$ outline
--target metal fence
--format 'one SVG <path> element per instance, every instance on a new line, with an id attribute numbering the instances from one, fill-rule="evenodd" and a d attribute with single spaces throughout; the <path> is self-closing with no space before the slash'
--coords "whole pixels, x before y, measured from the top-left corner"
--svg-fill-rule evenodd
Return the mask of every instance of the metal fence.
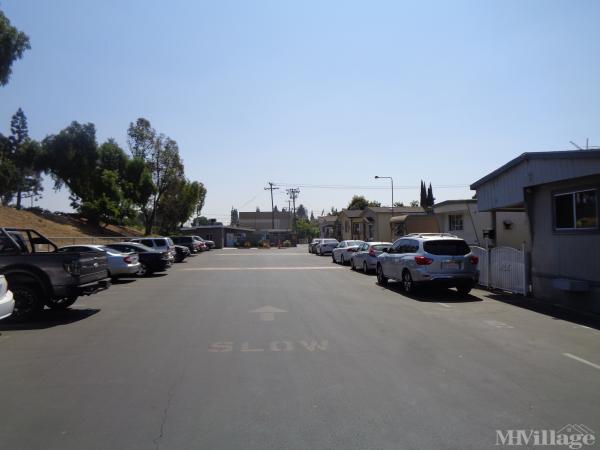
<path id="1" fill-rule="evenodd" d="M 474 255 L 479 256 L 479 284 L 491 288 L 500 289 L 506 291 L 526 295 L 528 291 L 528 278 L 527 255 L 524 247 L 520 250 L 510 247 L 496 247 L 489 249 L 481 248 L 483 247 L 472 246 L 471 248 Z"/>
<path id="2" fill-rule="evenodd" d="M 81 236 L 79 237 L 49 237 L 48 239 L 58 246 L 74 245 L 97 244 L 97 245 L 114 243 L 119 242 L 126 241 L 137 236 L 126 237 L 122 236 L 111 237 L 101 236 L 100 237 L 94 236 Z"/>

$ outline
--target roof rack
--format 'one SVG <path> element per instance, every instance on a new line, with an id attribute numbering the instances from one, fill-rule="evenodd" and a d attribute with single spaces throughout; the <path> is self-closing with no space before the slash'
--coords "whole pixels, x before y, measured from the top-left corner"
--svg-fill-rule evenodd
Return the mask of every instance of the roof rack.
<path id="1" fill-rule="evenodd" d="M 410 233 L 404 236 L 405 237 L 409 237 L 407 236 L 414 237 L 431 237 L 436 236 L 447 237 L 458 238 L 458 236 L 450 233 Z"/>

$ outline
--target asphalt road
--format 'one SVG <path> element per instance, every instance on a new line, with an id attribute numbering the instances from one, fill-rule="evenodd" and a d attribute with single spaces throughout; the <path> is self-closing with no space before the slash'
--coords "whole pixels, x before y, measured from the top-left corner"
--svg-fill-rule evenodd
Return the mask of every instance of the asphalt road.
<path id="1" fill-rule="evenodd" d="M 511 300 L 479 290 L 465 298 L 450 291 L 406 298 L 396 286 L 379 287 L 374 278 L 331 263 L 331 258 L 308 255 L 304 246 L 292 250 L 220 250 L 202 254 L 174 267 L 168 275 L 119 283 L 101 294 L 81 299 L 69 312 L 45 312 L 38 322 L 20 325 L 0 323 L 0 449 L 332 449 L 496 449 L 496 429 L 559 429 L 568 424 L 584 424 L 600 435 L 600 333 L 597 326 L 549 309 L 539 309 L 529 300 Z"/>

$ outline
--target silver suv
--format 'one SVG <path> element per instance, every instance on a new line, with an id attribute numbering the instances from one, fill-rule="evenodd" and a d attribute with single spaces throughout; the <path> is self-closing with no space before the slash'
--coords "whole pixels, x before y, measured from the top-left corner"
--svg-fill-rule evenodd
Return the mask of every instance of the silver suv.
<path id="1" fill-rule="evenodd" d="M 456 287 L 459 293 L 464 295 L 468 294 L 478 279 L 478 257 L 472 254 L 471 249 L 464 240 L 452 235 L 446 234 L 421 233 L 407 235 L 395 241 L 391 247 L 384 250 L 377 258 L 376 272 L 379 284 L 385 285 L 390 278 L 400 281 L 405 292 L 410 293 L 419 285 L 439 285 L 445 287 Z"/>

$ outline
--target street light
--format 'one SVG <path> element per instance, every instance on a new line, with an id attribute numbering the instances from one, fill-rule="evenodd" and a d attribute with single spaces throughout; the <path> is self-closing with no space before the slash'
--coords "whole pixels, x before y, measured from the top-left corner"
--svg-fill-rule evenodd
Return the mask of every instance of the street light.
<path id="1" fill-rule="evenodd" d="M 391 187 L 392 201 L 391 210 L 392 216 L 393 218 L 394 210 L 394 193 L 393 182 L 393 178 L 388 176 L 376 176 L 373 178 L 378 179 L 390 179 L 391 181 Z"/>

